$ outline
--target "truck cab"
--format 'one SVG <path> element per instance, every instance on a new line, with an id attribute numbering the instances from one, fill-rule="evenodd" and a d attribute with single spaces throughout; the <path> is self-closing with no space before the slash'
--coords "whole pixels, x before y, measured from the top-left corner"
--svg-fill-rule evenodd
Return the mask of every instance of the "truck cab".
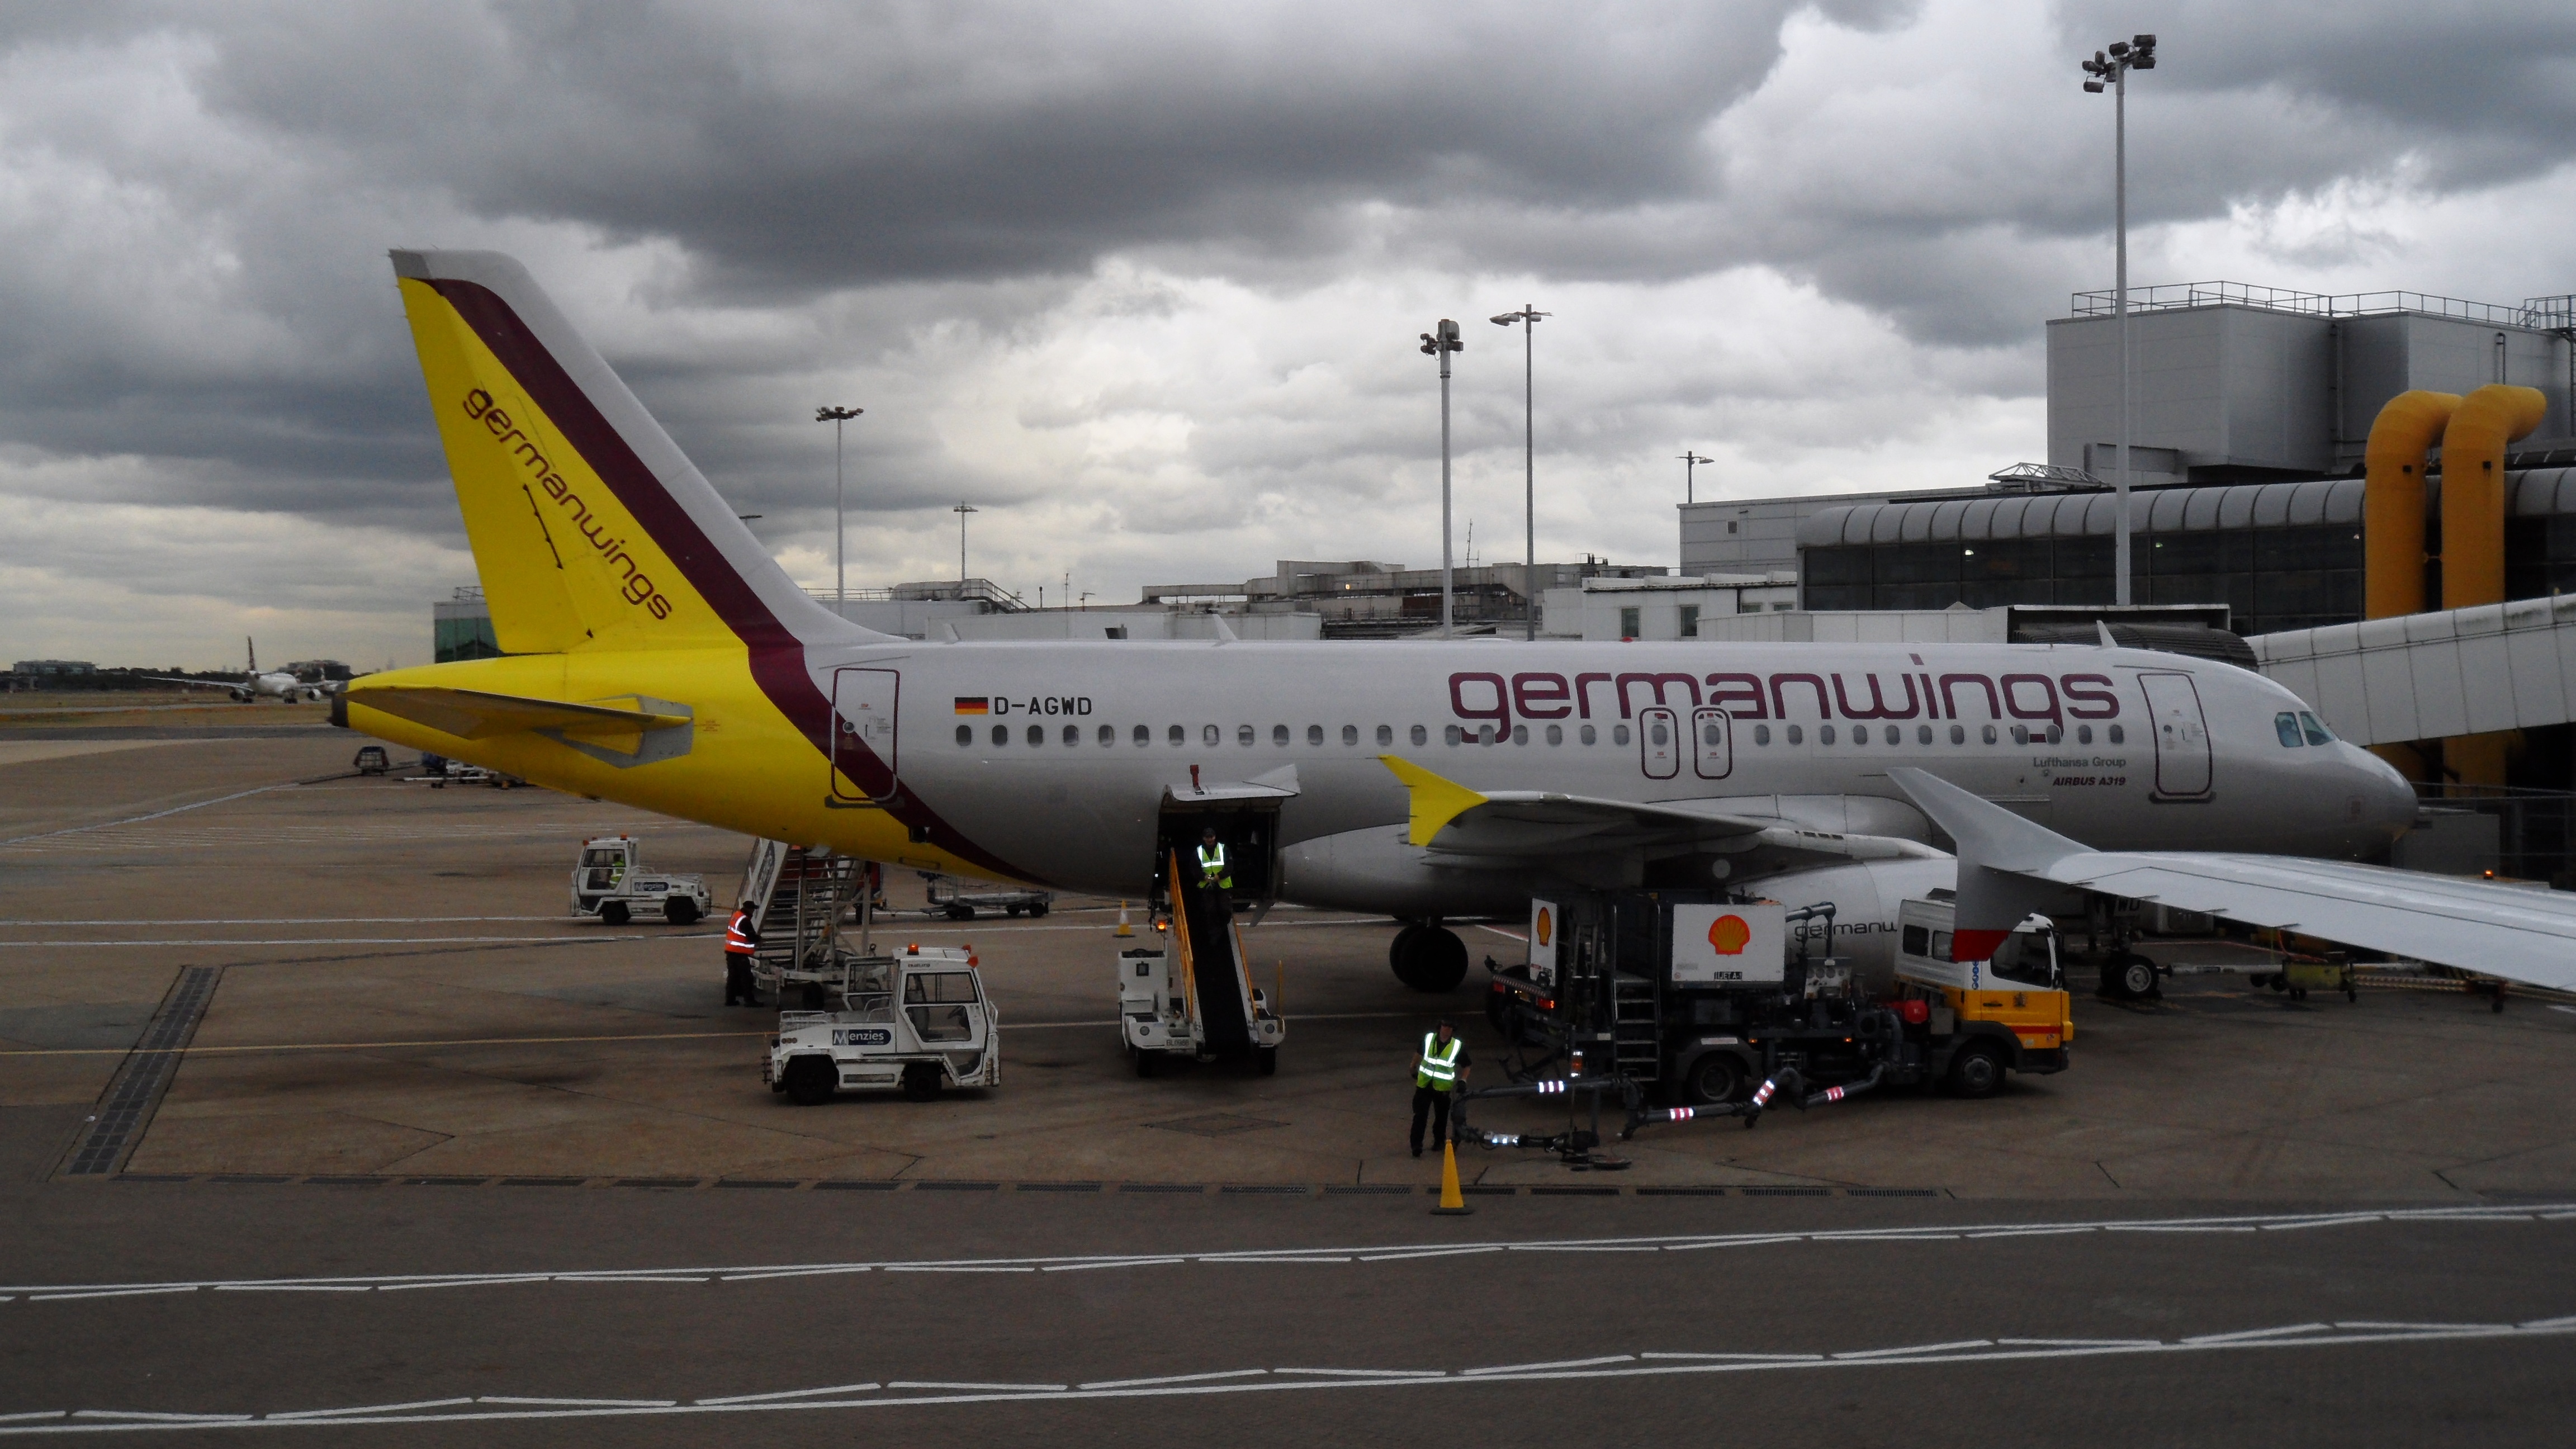
<path id="1" fill-rule="evenodd" d="M 2049 918 L 2033 914 L 2013 930 L 1986 960 L 1954 961 L 1955 896 L 1937 890 L 1928 897 L 1901 902 L 1896 960 L 1900 1013 L 1909 1028 L 1952 1046 L 1952 1081 L 1969 1095 L 1983 1095 L 1999 1082 L 2001 1071 L 2052 1072 L 2064 1069 L 2074 1033 L 2061 959 L 2059 934 Z M 1959 1057 L 1972 1052 L 1990 1060 L 1961 1065 Z"/>

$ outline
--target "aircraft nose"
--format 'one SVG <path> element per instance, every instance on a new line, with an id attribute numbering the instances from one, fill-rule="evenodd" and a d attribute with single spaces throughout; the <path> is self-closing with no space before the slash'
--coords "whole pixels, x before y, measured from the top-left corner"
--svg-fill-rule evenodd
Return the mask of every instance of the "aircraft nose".
<path id="1" fill-rule="evenodd" d="M 2403 775 L 2385 761 L 2361 748 L 2348 746 L 2362 775 L 2362 802 L 2364 819 L 2382 835 L 2392 839 L 2412 828 L 2417 818 L 2419 803 L 2414 787 Z"/>

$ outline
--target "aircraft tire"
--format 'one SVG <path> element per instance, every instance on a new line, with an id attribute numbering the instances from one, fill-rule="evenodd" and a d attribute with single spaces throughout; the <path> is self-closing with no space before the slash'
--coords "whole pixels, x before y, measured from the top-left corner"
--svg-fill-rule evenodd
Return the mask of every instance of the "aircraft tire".
<path id="1" fill-rule="evenodd" d="M 2153 963 L 2141 955 L 2130 953 L 2114 959 L 2112 969 L 2115 979 L 2115 993 L 2125 999 L 2145 999 L 2157 994 L 2157 974 Z"/>
<path id="2" fill-rule="evenodd" d="M 1398 980 L 1407 986 L 1417 990 L 1424 989 L 1416 979 L 1417 955 L 1414 944 L 1427 928 L 1418 923 L 1406 923 L 1392 939 L 1389 948 L 1389 964 Z"/>
<path id="3" fill-rule="evenodd" d="M 1399 977 L 1415 990 L 1436 994 L 1452 993 L 1465 980 L 1469 969 L 1466 947 L 1456 934 L 1442 927 L 1427 927 L 1411 942 L 1409 974 L 1400 969 Z"/>
<path id="4" fill-rule="evenodd" d="M 622 926 L 628 923 L 630 914 L 627 904 L 619 901 L 610 901 L 601 906 L 599 914 L 602 921 L 609 926 Z"/>
<path id="5" fill-rule="evenodd" d="M 782 1078 L 789 1100 L 799 1106 L 820 1105 L 831 1097 L 837 1085 L 837 1069 L 830 1060 L 820 1057 L 797 1057 L 787 1064 Z"/>

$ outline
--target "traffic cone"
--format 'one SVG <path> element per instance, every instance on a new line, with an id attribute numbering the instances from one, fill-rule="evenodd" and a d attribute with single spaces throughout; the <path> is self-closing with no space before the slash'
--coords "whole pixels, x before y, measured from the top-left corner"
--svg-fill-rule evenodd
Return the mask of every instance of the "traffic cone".
<path id="1" fill-rule="evenodd" d="M 1475 1210 L 1464 1204 L 1455 1158 L 1454 1143 L 1444 1139 L 1441 1191 L 1439 1204 L 1433 1211 L 1435 1215 L 1471 1215 Z"/>
<path id="2" fill-rule="evenodd" d="M 1129 904 L 1123 898 L 1120 905 L 1118 922 L 1114 935 L 1118 937 L 1132 937 L 1134 933 L 1129 917 Z"/>

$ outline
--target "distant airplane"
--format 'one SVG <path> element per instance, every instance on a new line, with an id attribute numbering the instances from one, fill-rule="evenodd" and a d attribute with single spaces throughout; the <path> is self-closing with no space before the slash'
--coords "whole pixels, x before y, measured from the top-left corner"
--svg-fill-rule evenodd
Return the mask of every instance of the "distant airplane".
<path id="1" fill-rule="evenodd" d="M 2053 888 L 2123 893 L 2117 867 L 2154 868 L 2166 903 L 2225 913 L 2233 897 L 2198 878 L 2246 872 L 2249 857 L 2306 857 L 2296 883 L 2244 901 L 2248 920 L 2559 985 L 2576 953 L 2576 907 L 2553 893 L 2447 885 L 2436 903 L 2409 873 L 2348 864 L 2413 826 L 2417 798 L 2395 770 L 2330 732 L 2278 683 L 2220 662 L 2110 645 L 1295 642 L 1178 642 L 919 643 L 850 625 L 803 594 L 517 261 L 491 252 L 394 252 L 393 262 L 503 656 L 391 671 L 351 682 L 333 717 L 371 735 L 587 796 L 914 869 L 995 877 L 1116 897 L 1151 896 L 1213 825 L 1240 895 L 1400 917 L 1390 962 L 1409 985 L 1448 990 L 1466 974 L 1467 950 L 1444 920 L 1524 914 L 1532 897 L 1565 887 L 1726 885 L 1839 906 L 1836 951 L 1888 953 L 1899 900 L 1957 886 L 1956 959 L 1979 959 Z M 2384 931 L 2413 904 L 2440 910 L 2446 931 Z M 1934 845 L 1944 836 L 1968 846 L 1967 867 Z"/>
<path id="2" fill-rule="evenodd" d="M 228 690 L 232 699 L 238 702 L 251 702 L 261 698 L 272 698 L 289 703 L 322 701 L 335 695 L 341 686 L 333 681 L 308 682 L 287 671 L 261 672 L 256 662 L 255 642 L 246 637 L 247 670 L 238 682 L 146 676 L 149 680 L 202 688 L 220 688 Z"/>

